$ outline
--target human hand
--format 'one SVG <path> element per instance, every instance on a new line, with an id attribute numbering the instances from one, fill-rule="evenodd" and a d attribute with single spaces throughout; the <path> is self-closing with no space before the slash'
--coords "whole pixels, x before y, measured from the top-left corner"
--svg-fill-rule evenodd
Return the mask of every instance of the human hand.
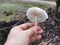
<path id="1" fill-rule="evenodd" d="M 17 26 L 15 26 L 15 27 L 11 29 L 9 34 L 7 40 L 4 45 L 26 45 L 30 44 L 30 43 L 38 40 L 41 39 L 41 33 L 44 31 L 40 28 L 42 27 L 36 26 L 35 27 L 33 23 L 27 23 Z"/>

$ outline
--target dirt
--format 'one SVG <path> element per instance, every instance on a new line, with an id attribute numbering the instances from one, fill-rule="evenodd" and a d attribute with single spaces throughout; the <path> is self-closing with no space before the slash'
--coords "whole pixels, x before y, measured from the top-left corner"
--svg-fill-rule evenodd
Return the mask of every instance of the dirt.
<path id="1" fill-rule="evenodd" d="M 54 13 L 52 12 L 47 14 L 50 16 L 49 17 L 45 22 L 39 24 L 40 27 L 41 25 L 41 27 L 44 31 L 44 33 L 42 35 L 42 39 L 32 43 L 29 45 L 37 45 L 43 42 L 46 42 L 50 40 L 51 38 L 52 40 L 46 45 L 60 45 L 60 23 L 55 20 L 54 17 Z M 8 35 L 10 30 L 13 26 L 22 24 L 29 21 L 26 16 L 21 20 L 16 20 L 8 22 L 2 21 L 4 22 L 0 22 L 0 45 L 3 45 L 6 40 L 7 36 Z M 24 21 L 24 19 L 25 19 L 25 20 Z"/>

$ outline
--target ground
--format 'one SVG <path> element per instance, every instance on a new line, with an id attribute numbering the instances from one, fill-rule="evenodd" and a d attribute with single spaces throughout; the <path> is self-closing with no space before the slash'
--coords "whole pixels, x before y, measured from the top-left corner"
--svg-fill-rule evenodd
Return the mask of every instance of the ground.
<path id="1" fill-rule="evenodd" d="M 49 45 L 60 45 L 60 23 L 54 20 L 53 16 L 54 17 L 54 15 L 51 13 L 51 14 L 48 13 L 49 14 L 49 18 L 45 22 L 39 24 L 39 26 L 41 26 L 44 31 L 44 33 L 42 34 L 42 39 L 33 43 L 31 43 L 31 45 L 38 45 L 39 43 L 44 42 L 51 40 L 50 42 L 48 43 Z M 19 25 L 24 23 L 28 21 L 29 21 L 26 16 L 25 17 L 24 16 L 22 20 L 15 20 L 15 21 L 10 21 L 10 22 L 0 22 L 0 44 L 3 45 L 4 42 L 4 43 L 10 30 L 13 26 L 15 26 L 15 25 Z M 23 19 L 25 19 L 24 21 Z M 25 15 L 25 13 L 24 14 Z M 51 40 L 52 39 L 52 40 Z"/>
<path id="2" fill-rule="evenodd" d="M 60 45 L 60 23 L 54 19 L 54 15 L 55 15 L 55 10 L 51 9 L 51 7 L 49 8 L 49 9 L 46 6 L 43 6 L 43 5 L 38 5 L 38 4 L 35 5 L 35 4 L 32 5 L 32 4 L 26 4 L 24 3 L 24 5 L 23 5 L 24 8 L 29 8 L 29 7 L 38 6 L 38 7 L 41 7 L 42 9 L 45 9 L 48 14 L 49 18 L 44 22 L 43 23 L 39 23 L 39 26 L 41 26 L 42 29 L 44 30 L 44 33 L 42 34 L 42 39 L 37 41 L 36 42 L 32 43 L 30 45 L 38 45 L 39 43 L 42 43 L 42 42 L 48 42 L 49 40 L 51 40 L 50 42 L 48 43 L 48 45 Z M 7 13 L 10 13 L 10 8 L 8 8 L 9 11 L 7 13 L 6 12 L 2 12 L 2 14 L 0 13 L 0 45 L 3 45 L 7 37 L 8 34 L 10 32 L 10 30 L 13 26 L 22 24 L 29 21 L 26 16 L 26 11 L 20 11 L 20 12 L 19 11 L 15 11 L 15 13 L 13 15 L 6 16 L 7 15 Z M 8 4 L 5 4 L 6 7 L 4 7 L 4 2 L 2 6 L 0 5 L 1 6 L 0 9 L 3 7 L 4 7 L 3 9 L 6 9 L 8 6 L 7 6 Z M 12 4 L 12 7 L 14 4 Z M 15 6 L 17 6 L 16 4 Z M 22 15 L 24 15 L 23 17 Z M 50 11 L 49 11 L 50 8 Z M 12 17 L 14 17 L 12 18 Z M 11 4 L 10 4 L 11 5 Z M 19 5 L 18 5 L 19 6 Z M 11 7 L 11 6 L 10 6 Z M 21 16 L 22 16 L 22 17 Z M 20 17 L 21 17 L 21 18 Z M 25 20 L 24 20 L 25 19 Z M 51 40 L 52 39 L 52 40 Z"/>

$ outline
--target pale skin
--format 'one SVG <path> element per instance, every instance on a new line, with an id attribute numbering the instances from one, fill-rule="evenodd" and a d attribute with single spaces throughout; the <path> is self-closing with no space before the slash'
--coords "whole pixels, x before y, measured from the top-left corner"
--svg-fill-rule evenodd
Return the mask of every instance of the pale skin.
<path id="1" fill-rule="evenodd" d="M 43 33 L 43 29 L 42 31 L 41 27 L 37 26 L 34 26 L 34 23 L 24 23 L 26 24 L 22 24 L 18 26 L 16 26 L 11 29 L 6 41 L 4 45 L 28 45 L 33 42 L 38 40 L 41 39 L 41 34 Z"/>

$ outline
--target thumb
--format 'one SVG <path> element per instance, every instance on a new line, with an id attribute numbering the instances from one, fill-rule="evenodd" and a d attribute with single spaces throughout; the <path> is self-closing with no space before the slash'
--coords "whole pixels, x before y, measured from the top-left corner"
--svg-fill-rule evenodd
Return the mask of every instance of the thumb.
<path id="1" fill-rule="evenodd" d="M 26 29 L 27 36 L 30 36 L 36 33 L 37 33 L 38 27 L 39 26 L 36 26 L 32 27 L 27 30 Z"/>

